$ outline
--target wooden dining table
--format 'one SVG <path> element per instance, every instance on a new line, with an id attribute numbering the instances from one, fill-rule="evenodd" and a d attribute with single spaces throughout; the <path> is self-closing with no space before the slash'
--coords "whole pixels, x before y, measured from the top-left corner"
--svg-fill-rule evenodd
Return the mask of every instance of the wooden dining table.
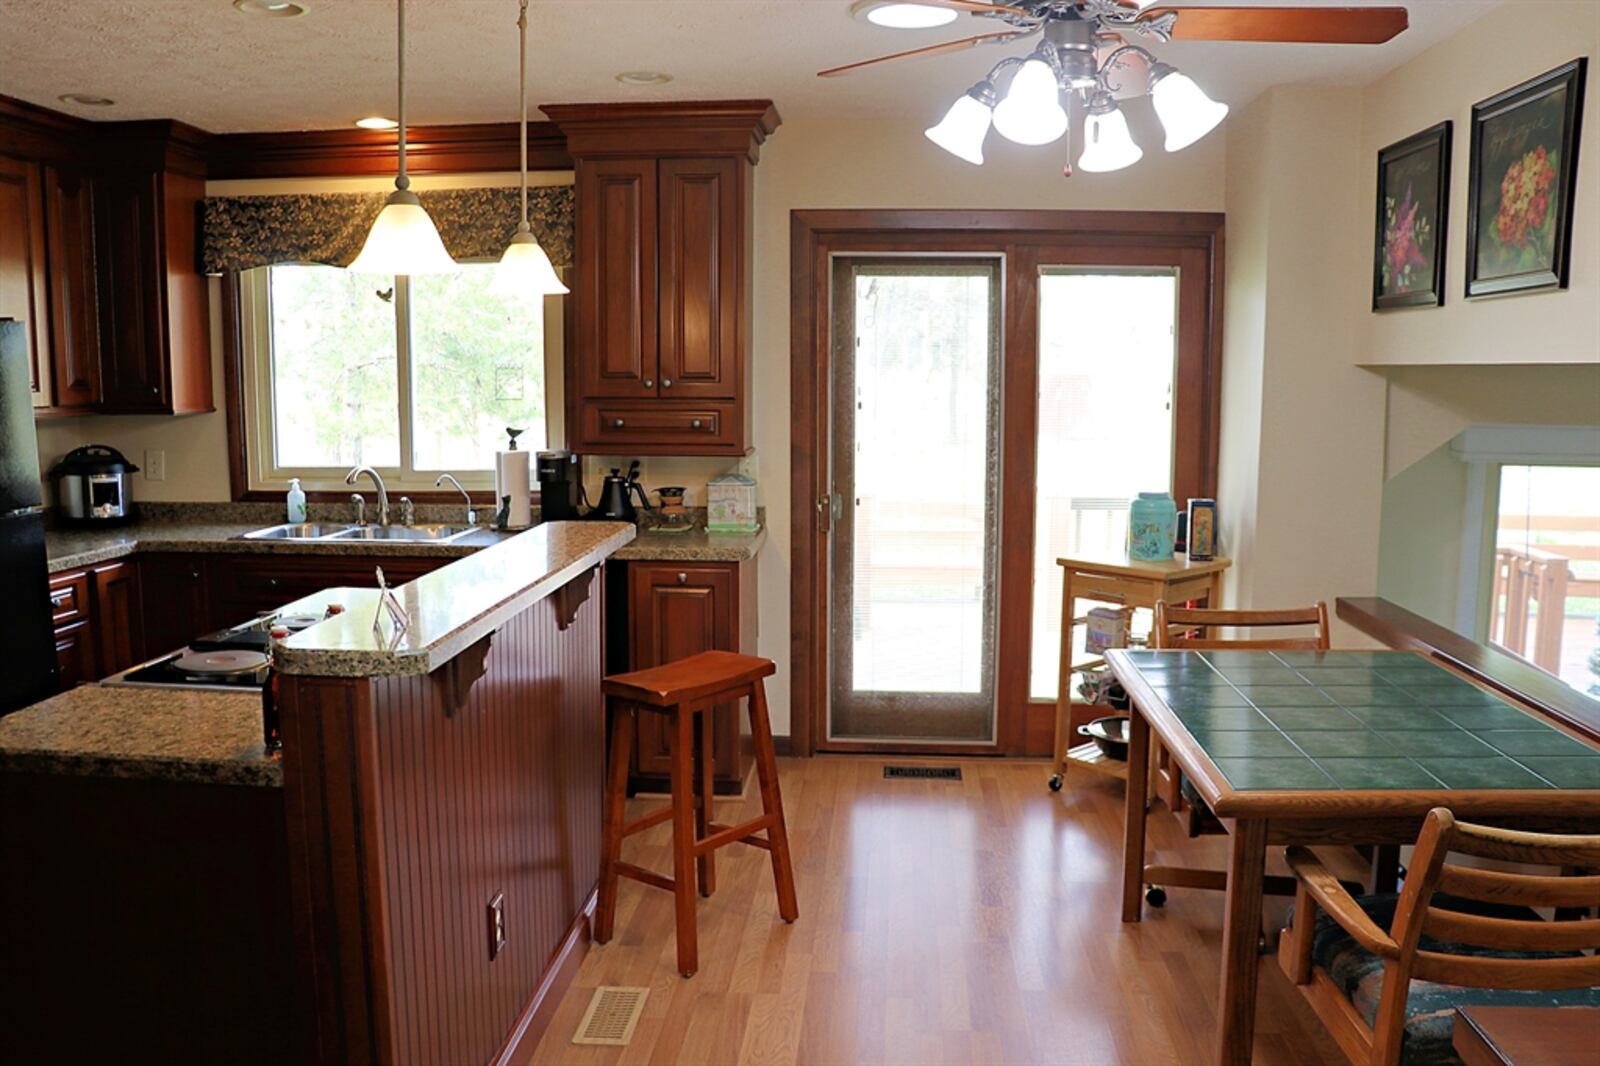
<path id="1" fill-rule="evenodd" d="M 1517 703 L 1420 653 L 1407 651 L 1162 651 L 1114 649 L 1107 662 L 1131 698 L 1122 895 L 1123 922 L 1140 921 L 1145 872 L 1148 755 L 1152 730 L 1228 831 L 1229 837 L 1216 1061 L 1227 1066 L 1251 1061 L 1264 871 L 1268 845 L 1376 845 L 1413 843 L 1425 814 L 1434 807 L 1447 807 L 1464 820 L 1528 829 L 1574 833 L 1600 833 L 1600 749 Z"/>

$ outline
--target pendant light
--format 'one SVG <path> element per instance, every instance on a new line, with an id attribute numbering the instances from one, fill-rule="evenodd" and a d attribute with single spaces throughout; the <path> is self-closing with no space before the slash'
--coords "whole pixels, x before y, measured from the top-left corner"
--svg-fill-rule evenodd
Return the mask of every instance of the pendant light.
<path id="1" fill-rule="evenodd" d="M 561 281 L 547 255 L 532 232 L 529 218 L 528 195 L 527 116 L 527 16 L 528 0 L 521 0 L 518 23 L 520 43 L 520 119 L 519 126 L 521 153 L 521 213 L 518 227 L 498 265 L 489 291 L 504 296 L 541 296 L 566 294 L 570 291 Z"/>
<path id="2" fill-rule="evenodd" d="M 405 0 L 398 0 L 398 168 L 394 192 L 389 195 L 384 207 L 374 222 L 360 253 L 347 269 L 360 273 L 408 276 L 451 272 L 460 269 L 445 248 L 433 221 L 410 188 L 406 170 L 405 21 Z"/>

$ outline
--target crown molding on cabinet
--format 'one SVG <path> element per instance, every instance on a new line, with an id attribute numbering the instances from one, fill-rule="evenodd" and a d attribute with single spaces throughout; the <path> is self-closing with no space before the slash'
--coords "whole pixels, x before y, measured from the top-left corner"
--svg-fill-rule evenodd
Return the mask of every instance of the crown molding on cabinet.
<path id="1" fill-rule="evenodd" d="M 572 156 L 588 158 L 606 157 L 738 155 L 756 164 L 760 147 L 782 122 L 772 100 L 721 100 L 717 101 L 659 101 L 639 103 L 541 104 L 541 108 L 564 134 Z"/>

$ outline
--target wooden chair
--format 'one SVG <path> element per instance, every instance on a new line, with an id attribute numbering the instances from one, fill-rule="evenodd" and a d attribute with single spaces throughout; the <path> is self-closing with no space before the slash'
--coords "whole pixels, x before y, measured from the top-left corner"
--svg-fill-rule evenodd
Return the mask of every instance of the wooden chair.
<path id="1" fill-rule="evenodd" d="M 594 929 L 594 940 L 604 945 L 613 935 L 619 877 L 626 877 L 674 893 L 677 963 L 683 977 L 692 977 L 698 969 L 695 885 L 702 896 L 711 897 L 715 888 L 714 850 L 738 842 L 769 851 L 781 919 L 792 924 L 798 917 L 798 906 L 763 680 L 777 669 L 771 660 L 723 651 L 708 651 L 648 669 L 606 677 L 602 685 L 611 714 L 611 750 L 603 819 L 601 869 Z M 713 789 L 712 716 L 714 707 L 746 696 L 763 815 L 732 828 L 711 821 Z M 624 816 L 629 759 L 637 712 L 665 715 L 671 760 L 671 804 L 629 823 Z M 672 824 L 673 869 L 671 878 L 621 860 L 622 839 L 668 821 Z"/>
<path id="2" fill-rule="evenodd" d="M 1557 876 L 1507 872 L 1447 864 L 1448 852 L 1516 863 L 1600 869 L 1600 836 L 1545 835 L 1456 822 L 1450 811 L 1437 807 L 1426 816 L 1400 895 L 1353 898 L 1308 849 L 1292 847 L 1285 853 L 1298 881 L 1292 923 L 1279 941 L 1279 966 L 1299 988 L 1352 1063 L 1366 1066 L 1457 1061 L 1450 1054 L 1453 1008 L 1474 1005 L 1600 1006 L 1600 956 L 1589 953 L 1600 947 L 1600 919 L 1544 921 L 1531 907 L 1590 909 L 1600 904 L 1600 876 Z"/>
<path id="3" fill-rule="evenodd" d="M 1155 618 L 1151 638 L 1155 649 L 1230 650 L 1327 650 L 1330 645 L 1330 627 L 1326 604 L 1320 601 L 1309 607 L 1284 610 L 1245 610 L 1189 608 L 1158 602 L 1154 609 Z M 1183 819 L 1189 837 L 1221 833 L 1225 831 L 1192 787 L 1185 787 L 1181 770 L 1163 748 L 1153 743 L 1155 790 L 1171 810 Z M 1165 903 L 1165 886 L 1197 888 L 1222 891 L 1226 889 L 1226 871 L 1180 867 L 1152 866 L 1146 868 L 1146 900 L 1155 907 Z M 1310 635 L 1281 635 L 1268 638 L 1220 636 L 1219 629 L 1308 627 L 1315 627 Z M 1264 889 L 1270 894 L 1289 895 L 1295 891 L 1292 877 L 1267 876 Z"/>

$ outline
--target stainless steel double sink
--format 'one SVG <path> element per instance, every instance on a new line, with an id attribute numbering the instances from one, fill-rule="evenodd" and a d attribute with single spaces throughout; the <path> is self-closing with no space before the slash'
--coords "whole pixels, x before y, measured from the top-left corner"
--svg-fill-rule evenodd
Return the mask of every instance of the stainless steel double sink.
<path id="1" fill-rule="evenodd" d="M 369 525 L 309 523 L 279 525 L 243 533 L 240 538 L 256 540 L 369 541 L 428 543 L 448 543 L 474 532 L 477 527 L 435 524 L 397 525 Z"/>

